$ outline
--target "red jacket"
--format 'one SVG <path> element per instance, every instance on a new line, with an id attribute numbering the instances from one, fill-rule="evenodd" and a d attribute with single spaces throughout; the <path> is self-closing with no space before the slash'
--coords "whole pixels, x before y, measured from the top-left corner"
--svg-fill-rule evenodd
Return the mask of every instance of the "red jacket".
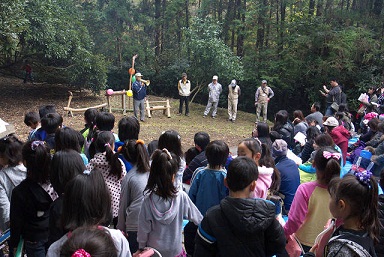
<path id="1" fill-rule="evenodd" d="M 350 133 L 344 126 L 340 125 L 340 126 L 335 127 L 329 134 L 332 138 L 335 144 L 340 147 L 340 148 L 342 152 L 344 163 L 346 162 L 347 153 L 348 145 L 348 141 L 351 136 Z"/>

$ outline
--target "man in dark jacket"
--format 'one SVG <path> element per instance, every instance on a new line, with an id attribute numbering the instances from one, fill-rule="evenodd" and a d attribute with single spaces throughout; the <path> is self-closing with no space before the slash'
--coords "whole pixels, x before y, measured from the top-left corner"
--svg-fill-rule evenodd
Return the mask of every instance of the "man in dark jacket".
<path id="1" fill-rule="evenodd" d="M 337 103 L 338 106 L 341 102 L 341 94 L 342 92 L 340 87 L 337 81 L 333 78 L 330 82 L 331 88 L 329 91 L 325 85 L 323 85 L 324 92 L 320 90 L 320 92 L 325 98 L 326 96 L 326 110 L 325 115 L 328 116 L 333 116 L 333 114 L 338 110 L 334 110 L 332 107 L 332 103 Z"/>
<path id="2" fill-rule="evenodd" d="M 147 85 L 141 81 L 142 74 L 140 73 L 136 73 L 135 76 L 136 80 L 133 84 L 132 86 L 133 96 L 133 103 L 134 115 L 137 119 L 138 118 L 138 114 L 137 113 L 140 109 L 140 121 L 144 122 L 145 116 L 145 107 L 144 103 L 146 98 L 147 91 L 146 93 L 147 87 Z"/>
<path id="3" fill-rule="evenodd" d="M 238 157 L 230 163 L 225 181 L 226 186 L 229 188 L 229 196 L 223 199 L 220 204 L 209 209 L 199 227 L 196 237 L 196 242 L 194 256 L 204 257 L 207 256 L 218 256 L 225 257 L 240 256 L 244 257 L 251 256 L 271 256 L 277 254 L 284 253 L 286 241 L 283 230 L 281 226 L 275 217 L 275 207 L 273 203 L 259 198 L 255 199 L 249 198 L 250 193 L 255 189 L 258 176 L 258 172 L 257 167 L 254 161 L 246 157 Z"/>

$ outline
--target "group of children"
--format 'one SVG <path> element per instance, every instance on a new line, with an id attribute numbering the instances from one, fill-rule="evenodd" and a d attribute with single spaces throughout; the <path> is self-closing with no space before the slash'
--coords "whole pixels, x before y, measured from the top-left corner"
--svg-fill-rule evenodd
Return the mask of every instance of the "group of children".
<path id="1" fill-rule="evenodd" d="M 348 253 L 351 242 L 372 256 L 381 256 L 383 249 L 376 242 L 384 237 L 379 235 L 380 226 L 378 208 L 383 212 L 384 200 L 378 193 L 376 178 L 368 171 L 350 173 L 340 178 L 342 155 L 331 145 L 319 146 L 313 154 L 314 181 L 300 184 L 298 166 L 287 157 L 289 145 L 285 140 L 262 135 L 268 129 L 259 123 L 253 137 L 239 142 L 236 158 L 230 154 L 228 145 L 222 140 L 211 140 L 206 132 L 197 132 L 194 138 L 195 146 L 184 153 L 181 146 L 181 138 L 177 131 L 171 130 L 165 131 L 155 140 L 147 145 L 139 138 L 140 122 L 134 117 L 123 117 L 118 124 L 118 134 L 113 133 L 115 118 L 112 114 L 89 109 L 84 114 L 86 125 L 81 132 L 62 125 L 63 119 L 52 106 L 43 106 L 38 113 L 26 113 L 25 123 L 33 129 L 26 143 L 21 142 L 14 134 L 0 139 L 0 195 L 1 227 L 3 231 L 10 226 L 9 255 L 12 256 L 22 237 L 27 256 L 137 256 L 149 247 L 157 250 L 165 257 L 186 256 L 289 256 L 285 242 L 294 235 L 308 257 L 320 247 L 314 241 L 329 219 L 336 218 L 338 227 L 325 250 L 325 256 L 334 256 L 335 252 Z M 286 223 L 277 217 L 282 212 L 289 215 Z M 184 250 L 182 232 L 184 219 L 191 221 L 184 228 Z M 296 166 L 295 174 L 285 167 Z"/>

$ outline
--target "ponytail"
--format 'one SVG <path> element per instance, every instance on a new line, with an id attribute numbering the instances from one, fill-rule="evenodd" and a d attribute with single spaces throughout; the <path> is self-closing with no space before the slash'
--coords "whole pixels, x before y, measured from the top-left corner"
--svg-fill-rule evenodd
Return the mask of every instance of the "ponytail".
<path id="1" fill-rule="evenodd" d="M 108 131 L 100 131 L 96 136 L 96 140 L 92 143 L 95 147 L 96 152 L 102 153 L 105 152 L 106 154 L 106 159 L 110 166 L 110 170 L 109 175 L 115 175 L 119 180 L 122 176 L 123 170 L 122 164 L 118 157 L 118 153 L 114 153 L 112 147 L 114 143 L 114 136 L 112 132 Z"/>
<path id="2" fill-rule="evenodd" d="M 332 178 L 341 176 L 340 175 L 340 165 L 338 161 L 334 159 L 330 159 L 327 163 L 324 172 L 324 176 L 323 178 L 325 183 L 328 185 Z"/>
<path id="3" fill-rule="evenodd" d="M 167 149 L 160 150 L 156 149 L 152 156 L 152 164 L 150 168 L 150 173 L 145 191 L 149 193 L 155 192 L 158 196 L 167 199 L 174 197 L 177 192 L 177 188 L 174 186 L 173 179 L 178 170 L 178 164 L 176 158 L 177 157 L 174 153 L 170 153 Z"/>
<path id="4" fill-rule="evenodd" d="M 112 148 L 112 146 L 108 143 L 106 144 L 105 145 L 106 159 L 108 162 L 111 168 L 110 169 L 109 175 L 115 175 L 119 180 L 122 176 L 123 171 L 122 164 L 118 157 L 118 153 L 115 153 Z"/>
<path id="5" fill-rule="evenodd" d="M 262 142 L 261 147 L 262 151 L 261 152 L 261 157 L 259 161 L 259 166 L 264 166 L 268 168 L 273 168 L 272 181 L 270 188 L 269 188 L 271 192 L 275 193 L 279 191 L 281 182 L 281 177 L 280 173 L 276 167 L 275 168 L 275 163 L 273 158 L 272 158 L 270 149 L 268 145 Z"/>
<path id="6" fill-rule="evenodd" d="M 127 140 L 122 147 L 120 151 L 123 155 L 126 160 L 132 164 L 137 166 L 137 171 L 140 173 L 144 173 L 149 171 L 150 170 L 149 159 L 148 153 L 145 147 L 144 142 L 143 140 Z"/>
<path id="7" fill-rule="evenodd" d="M 137 154 L 137 159 L 136 164 L 137 162 L 137 168 L 138 172 L 144 173 L 150 170 L 149 159 L 148 153 L 145 147 L 144 142 L 144 141 L 139 139 L 139 140 L 136 141 L 135 146 Z"/>
<path id="8" fill-rule="evenodd" d="M 341 168 L 340 166 L 341 154 L 331 147 L 323 147 L 319 149 L 318 149 L 314 158 L 314 162 L 313 163 L 316 169 L 316 171 L 317 179 L 322 181 L 325 185 L 328 185 L 332 178 L 335 177 L 340 176 L 340 172 Z"/>
<path id="9" fill-rule="evenodd" d="M 259 162 L 259 166 L 273 167 L 274 165 L 274 161 L 272 157 L 271 158 L 271 153 L 269 148 L 266 144 L 262 143 L 261 144 L 261 156 Z"/>
<path id="10" fill-rule="evenodd" d="M 337 202 L 342 199 L 350 205 L 350 211 L 349 216 L 358 218 L 360 229 L 364 229 L 372 239 L 378 242 L 380 223 L 378 217 L 378 187 L 377 183 L 370 172 L 363 171 L 365 172 L 355 172 L 355 174 L 346 174 L 342 179 L 338 178 L 335 178 L 331 180 L 328 190 L 333 198 L 335 198 Z"/>
<path id="11" fill-rule="evenodd" d="M 49 152 L 49 149 L 44 141 L 29 141 L 23 146 L 22 151 L 23 160 L 26 162 L 27 173 L 27 177 L 35 182 L 43 184 L 49 180 L 50 168 L 51 160 L 51 156 Z"/>
<path id="12" fill-rule="evenodd" d="M 378 210 L 377 212 L 378 204 L 378 186 L 376 180 L 372 177 L 370 180 L 370 184 L 368 188 L 367 202 L 367 206 L 365 209 L 362 213 L 361 217 L 361 221 L 362 227 L 364 227 L 367 231 L 370 237 L 377 243 L 379 242 L 378 238 L 379 236 L 380 226 L 381 228 L 380 223 L 378 217 Z"/>

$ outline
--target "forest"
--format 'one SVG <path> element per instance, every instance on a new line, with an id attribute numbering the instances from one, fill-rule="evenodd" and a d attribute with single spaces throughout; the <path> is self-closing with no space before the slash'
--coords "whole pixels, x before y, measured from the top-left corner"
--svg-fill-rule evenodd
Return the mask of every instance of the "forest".
<path id="1" fill-rule="evenodd" d="M 116 89 L 128 89 L 129 81 L 128 69 L 132 66 L 132 58 L 136 53 L 135 69 L 143 74 L 143 78 L 151 80 L 150 94 L 169 97 L 177 97 L 177 81 L 185 71 L 192 83 L 194 102 L 206 103 L 207 97 L 207 86 L 213 75 L 218 75 L 224 90 L 219 105 L 225 108 L 227 85 L 235 78 L 243 91 L 239 103 L 239 109 L 254 112 L 254 94 L 262 79 L 266 79 L 276 95 L 271 101 L 269 115 L 280 109 L 287 109 L 290 113 L 297 108 L 308 112 L 311 101 L 324 101 L 318 91 L 325 84 L 329 84 L 330 78 L 336 78 L 347 93 L 350 109 L 356 109 L 358 94 L 366 91 L 367 86 L 381 86 L 384 73 L 382 42 L 384 35 L 383 0 L 140 0 L 1 0 L 0 5 L 0 74 L 22 77 L 21 65 L 27 60 L 33 67 L 34 80 L 42 82 L 67 84 L 83 89 L 89 89 L 97 93 L 108 88 Z"/>

